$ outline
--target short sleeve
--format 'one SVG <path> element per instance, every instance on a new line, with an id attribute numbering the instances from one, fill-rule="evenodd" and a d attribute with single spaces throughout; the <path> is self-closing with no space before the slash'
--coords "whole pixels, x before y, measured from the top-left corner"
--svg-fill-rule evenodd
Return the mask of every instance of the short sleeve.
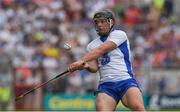
<path id="1" fill-rule="evenodd" d="M 111 33 L 108 38 L 107 40 L 110 41 L 114 42 L 117 46 L 121 45 L 123 42 L 127 40 L 127 36 L 126 33 L 120 30 L 116 30 L 112 32 Z"/>

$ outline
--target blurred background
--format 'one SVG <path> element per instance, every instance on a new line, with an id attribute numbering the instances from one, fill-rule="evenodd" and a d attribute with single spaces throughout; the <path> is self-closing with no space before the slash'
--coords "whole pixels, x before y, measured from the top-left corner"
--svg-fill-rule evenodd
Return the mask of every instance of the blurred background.
<path id="1" fill-rule="evenodd" d="M 123 30 L 127 33 L 130 41 L 132 54 L 133 66 L 137 81 L 139 82 L 143 96 L 144 104 L 147 110 L 180 110 L 180 27 L 179 22 L 180 24 L 180 0 L 0 0 L 0 110 L 95 110 L 95 97 L 93 93 L 97 88 L 99 77 L 98 75 L 89 73 L 85 70 L 75 72 L 67 75 L 28 95 L 17 102 L 13 101 L 15 97 L 25 92 L 39 84 L 54 77 L 59 73 L 63 72 L 69 64 L 79 59 L 82 55 L 86 53 L 85 47 L 89 42 L 97 37 L 92 21 L 93 14 L 98 10 L 109 9 L 113 11 L 117 17 L 116 22 L 116 28 Z M 64 43 L 68 43 L 73 47 L 69 52 L 63 48 Z M 127 110 L 120 102 L 116 110 Z"/>

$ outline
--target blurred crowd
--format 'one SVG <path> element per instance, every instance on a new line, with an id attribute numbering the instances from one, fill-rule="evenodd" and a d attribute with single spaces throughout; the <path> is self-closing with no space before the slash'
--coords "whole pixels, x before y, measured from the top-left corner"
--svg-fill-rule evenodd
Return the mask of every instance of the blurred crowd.
<path id="1" fill-rule="evenodd" d="M 13 88 L 13 84 L 17 86 L 38 84 L 42 81 L 45 81 L 53 77 L 66 69 L 67 65 L 74 61 L 79 59 L 82 55 L 86 53 L 86 46 L 89 42 L 97 37 L 93 24 L 92 19 L 94 13 L 99 10 L 106 9 L 112 10 L 116 17 L 116 28 L 123 30 L 127 33 L 131 46 L 133 56 L 132 57 L 134 70 L 141 82 L 141 77 L 146 77 L 146 74 L 141 75 L 140 71 L 148 71 L 152 69 L 180 69 L 180 28 L 178 16 L 175 10 L 176 3 L 172 0 L 1 0 L 0 3 L 0 79 L 0 93 L 7 93 L 10 91 L 1 89 L 1 88 L 6 87 Z M 75 72 L 49 85 L 45 88 L 45 92 L 82 93 L 93 92 L 96 88 L 98 81 L 98 75 L 90 75 L 86 70 Z M 65 42 L 72 46 L 72 49 L 68 51 L 63 47 Z M 8 100 L 6 96 L 1 95 L 1 99 Z"/>

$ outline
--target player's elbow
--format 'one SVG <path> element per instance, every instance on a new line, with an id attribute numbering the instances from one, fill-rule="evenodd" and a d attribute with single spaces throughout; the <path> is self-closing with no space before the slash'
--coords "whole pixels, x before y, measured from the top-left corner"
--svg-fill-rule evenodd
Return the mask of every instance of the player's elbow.
<path id="1" fill-rule="evenodd" d="M 95 70 L 91 70 L 88 72 L 95 73 L 99 70 L 97 69 L 93 69 Z"/>
<path id="2" fill-rule="evenodd" d="M 92 73 L 96 73 L 98 70 L 98 68 L 96 67 L 91 67 L 93 66 L 89 67 L 88 66 L 87 70 Z"/>

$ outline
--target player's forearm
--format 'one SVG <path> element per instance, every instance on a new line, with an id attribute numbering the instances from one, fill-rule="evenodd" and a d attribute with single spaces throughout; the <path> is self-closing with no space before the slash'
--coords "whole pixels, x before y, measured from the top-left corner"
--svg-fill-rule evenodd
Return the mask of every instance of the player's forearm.
<path id="1" fill-rule="evenodd" d="M 88 53 L 80 59 L 84 61 L 84 62 L 88 62 L 94 60 L 95 60 L 104 54 L 105 53 L 100 50 L 93 50 L 93 51 Z"/>
<path id="2" fill-rule="evenodd" d="M 92 51 L 88 53 L 83 57 L 80 59 L 86 62 L 90 61 L 95 60 L 100 57 L 104 54 L 116 48 L 117 47 L 115 43 L 110 41 L 107 41 L 98 47 L 92 50 Z"/>

